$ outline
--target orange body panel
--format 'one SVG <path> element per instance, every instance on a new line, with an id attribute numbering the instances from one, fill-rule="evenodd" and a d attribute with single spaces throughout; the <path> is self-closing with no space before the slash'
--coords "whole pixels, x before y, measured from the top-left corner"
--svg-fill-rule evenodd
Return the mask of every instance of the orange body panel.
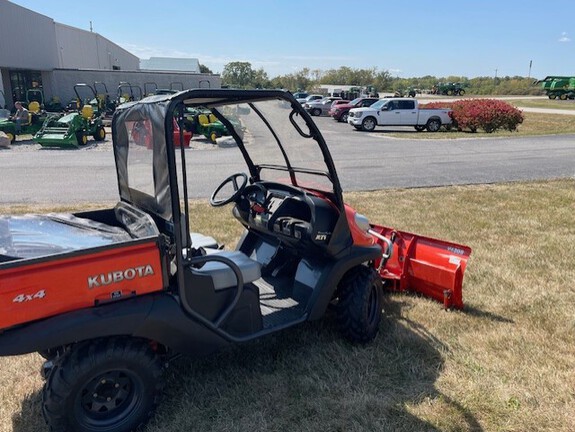
<path id="1" fill-rule="evenodd" d="M 355 220 L 355 216 L 357 213 L 354 209 L 346 204 L 345 207 L 346 216 L 348 223 L 349 228 L 351 233 L 354 245 L 359 246 L 370 246 L 375 245 L 376 241 L 373 236 L 370 235 L 366 232 L 357 226 Z"/>
<path id="2" fill-rule="evenodd" d="M 77 252 L 73 254 L 59 255 L 41 260 L 36 259 L 13 262 L 0 266 L 0 329 L 47 317 L 128 297 L 162 290 L 164 286 L 163 273 L 158 245 L 155 239 L 150 241 L 136 244 L 116 245 L 110 248 Z"/>

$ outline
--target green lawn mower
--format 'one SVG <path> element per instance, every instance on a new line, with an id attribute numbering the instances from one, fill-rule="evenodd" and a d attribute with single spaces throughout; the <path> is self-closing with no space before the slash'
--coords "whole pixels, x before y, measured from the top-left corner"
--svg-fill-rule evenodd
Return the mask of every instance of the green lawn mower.
<path id="1" fill-rule="evenodd" d="M 79 101 L 85 103 L 79 112 L 75 112 L 64 115 L 54 115 L 47 117 L 41 128 L 34 137 L 34 140 L 44 147 L 76 147 L 86 145 L 88 140 L 88 136 L 92 136 L 95 141 L 105 141 L 106 134 L 102 120 L 103 112 L 99 110 L 98 101 L 95 91 L 92 87 L 86 84 L 78 84 L 73 87 Z M 83 89 L 84 94 L 88 89 L 93 94 L 87 99 L 80 95 Z"/>
<path id="2" fill-rule="evenodd" d="M 46 113 L 40 109 L 40 105 L 37 101 L 33 101 L 28 104 L 28 121 L 20 125 L 20 135 L 35 135 L 41 127 L 46 118 Z M 3 118 L 0 118 L 0 131 L 5 133 L 12 144 L 16 141 L 17 131 L 17 126 L 16 122 L 12 121 L 10 117 Z"/>
<path id="3" fill-rule="evenodd" d="M 195 134 L 202 135 L 209 139 L 212 143 L 216 143 L 217 138 L 224 136 L 230 135 L 224 124 L 219 120 L 216 117 L 211 111 L 202 109 L 194 109 L 188 109 L 184 116 L 185 118 L 185 124 L 188 130 L 190 130 Z"/>

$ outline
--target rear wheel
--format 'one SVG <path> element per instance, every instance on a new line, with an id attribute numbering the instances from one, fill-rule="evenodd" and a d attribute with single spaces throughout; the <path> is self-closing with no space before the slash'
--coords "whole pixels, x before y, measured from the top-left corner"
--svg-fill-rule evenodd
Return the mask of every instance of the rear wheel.
<path id="1" fill-rule="evenodd" d="M 362 128 L 365 132 L 366 131 L 370 132 L 374 130 L 377 124 L 375 119 L 372 117 L 368 117 L 364 119 L 362 123 Z"/>
<path id="2" fill-rule="evenodd" d="M 83 432 L 116 432 L 133 430 L 146 422 L 157 404 L 161 389 L 161 378 L 162 368 L 158 358 L 146 342 L 134 339 L 120 338 L 110 338 L 79 344 L 72 348 L 61 360 L 57 362 L 49 375 L 43 391 L 43 414 L 51 430 L 56 431 L 72 430 Z"/>
<path id="3" fill-rule="evenodd" d="M 465 91 L 464 89 L 460 89 L 458 93 L 459 93 L 459 96 L 463 96 L 465 95 Z"/>
<path id="4" fill-rule="evenodd" d="M 352 342 L 367 343 L 374 339 L 378 332 L 382 316 L 383 298 L 381 277 L 372 267 L 361 266 L 347 273 L 339 284 L 339 300 L 337 306 L 337 320 L 339 329 L 346 338 Z"/>
<path id="5" fill-rule="evenodd" d="M 562 93 L 559 97 L 560 100 L 565 100 L 567 99 L 567 95 L 566 93 Z"/>
<path id="6" fill-rule="evenodd" d="M 429 132 L 438 132 L 441 127 L 441 122 L 439 119 L 433 118 L 427 121 L 426 127 Z"/>
<path id="7" fill-rule="evenodd" d="M 551 93 L 548 95 L 549 99 L 553 100 L 556 99 L 557 95 L 555 93 Z"/>
<path id="8" fill-rule="evenodd" d="M 212 143 L 217 143 L 217 138 L 220 137 L 220 134 L 215 131 L 214 131 L 210 133 L 210 139 Z"/>

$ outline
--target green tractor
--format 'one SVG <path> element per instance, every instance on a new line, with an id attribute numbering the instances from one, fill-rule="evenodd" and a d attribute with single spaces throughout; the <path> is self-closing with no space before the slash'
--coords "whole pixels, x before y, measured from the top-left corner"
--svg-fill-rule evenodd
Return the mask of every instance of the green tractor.
<path id="1" fill-rule="evenodd" d="M 28 104 L 28 120 L 25 122 L 20 124 L 20 135 L 34 135 L 40 130 L 46 118 L 46 113 L 41 108 L 40 102 L 33 101 Z M 17 124 L 9 117 L 0 118 L 0 131 L 5 133 L 12 144 L 16 141 L 17 131 Z M 7 110 L 3 110 L 4 112 L 8 112 Z"/>
<path id="2" fill-rule="evenodd" d="M 409 87 L 405 90 L 401 88 L 397 89 L 394 93 L 394 97 L 416 97 L 417 91 L 414 87 Z"/>
<path id="3" fill-rule="evenodd" d="M 544 90 L 549 99 L 553 100 L 559 98 L 560 100 L 575 99 L 575 77 L 571 76 L 547 76 L 542 80 L 536 81 L 535 84 L 541 84 L 542 89 Z"/>
<path id="4" fill-rule="evenodd" d="M 104 112 L 100 110 L 97 96 L 94 88 L 86 84 L 76 84 L 74 87 L 77 99 L 82 107 L 80 111 L 61 115 L 58 114 L 49 116 L 44 122 L 41 128 L 36 134 L 33 139 L 44 147 L 75 147 L 87 144 L 88 136 L 92 136 L 97 141 L 105 141 L 106 133 L 103 124 L 103 116 Z M 88 91 L 92 92 L 88 98 L 83 98 L 79 93 Z"/>
<path id="5" fill-rule="evenodd" d="M 102 82 L 95 81 L 93 84 L 94 92 L 95 90 L 98 103 L 98 110 L 106 115 L 112 116 L 114 112 L 116 107 L 116 102 L 111 99 L 106 84 Z"/>
<path id="6" fill-rule="evenodd" d="M 31 88 L 26 91 L 26 101 L 29 108 L 34 101 L 40 104 L 41 111 L 52 112 L 59 112 L 63 111 L 63 107 L 58 97 L 54 96 L 47 101 L 45 97 L 42 88 Z"/>
<path id="7" fill-rule="evenodd" d="M 216 117 L 210 110 L 191 108 L 190 107 L 184 115 L 186 128 L 195 134 L 202 135 L 209 139 L 212 143 L 216 143 L 218 137 L 230 135 L 225 125 L 219 120 Z"/>
<path id="8" fill-rule="evenodd" d="M 128 82 L 120 82 L 117 91 L 117 105 L 128 102 L 141 100 L 145 96 L 140 86 L 136 85 L 133 85 Z"/>
<path id="9" fill-rule="evenodd" d="M 465 84 L 448 82 L 446 83 L 439 83 L 433 87 L 432 92 L 434 94 L 452 96 L 464 96 L 466 92 L 465 89 Z"/>

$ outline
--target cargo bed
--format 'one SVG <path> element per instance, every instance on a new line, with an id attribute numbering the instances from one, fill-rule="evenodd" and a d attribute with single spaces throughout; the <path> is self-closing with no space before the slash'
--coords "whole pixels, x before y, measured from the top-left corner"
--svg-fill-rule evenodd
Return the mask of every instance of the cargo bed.
<path id="1" fill-rule="evenodd" d="M 95 212 L 100 220 L 108 220 L 111 224 L 70 214 L 31 215 L 0 217 L 0 312 L 0 330 L 20 324 L 74 310 L 161 290 L 165 287 L 167 278 L 162 271 L 159 241 L 159 236 L 148 230 L 139 238 L 131 233 L 116 220 L 117 209 Z"/>

